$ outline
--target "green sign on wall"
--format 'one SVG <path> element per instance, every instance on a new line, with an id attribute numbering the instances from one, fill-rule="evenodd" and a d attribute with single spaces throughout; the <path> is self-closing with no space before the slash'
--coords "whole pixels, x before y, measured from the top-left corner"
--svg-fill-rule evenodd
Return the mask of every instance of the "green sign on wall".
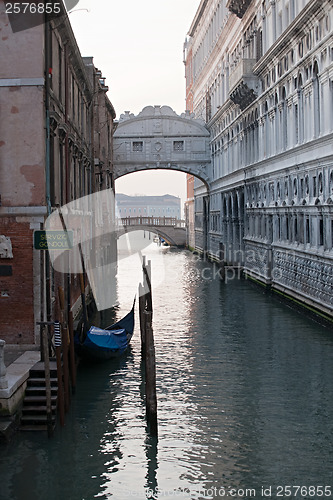
<path id="1" fill-rule="evenodd" d="M 73 247 L 73 231 L 48 231 L 43 230 L 39 231 L 34 231 L 34 248 L 38 250 L 48 250 L 46 249 L 55 250 L 60 250 L 69 249 Z"/>

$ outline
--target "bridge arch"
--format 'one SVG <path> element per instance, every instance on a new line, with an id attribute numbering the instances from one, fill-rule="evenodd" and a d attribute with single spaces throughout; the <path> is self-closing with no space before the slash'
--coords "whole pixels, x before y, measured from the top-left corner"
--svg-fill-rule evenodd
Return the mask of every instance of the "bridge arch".
<path id="1" fill-rule="evenodd" d="M 140 216 L 136 217 L 131 217 L 119 219 L 119 225 L 117 231 L 117 238 L 129 232 L 142 231 L 152 232 L 166 240 L 170 245 L 182 247 L 186 245 L 186 236 L 185 221 L 170 217 L 165 217 Z"/>
<path id="2" fill-rule="evenodd" d="M 168 106 L 147 106 L 136 116 L 128 111 L 121 115 L 114 135 L 113 146 L 114 179 L 139 171 L 160 169 L 181 171 L 196 176 L 204 183 L 209 191 L 211 180 L 210 135 L 202 120 L 195 119 L 193 114 L 186 112 L 180 116 Z"/>

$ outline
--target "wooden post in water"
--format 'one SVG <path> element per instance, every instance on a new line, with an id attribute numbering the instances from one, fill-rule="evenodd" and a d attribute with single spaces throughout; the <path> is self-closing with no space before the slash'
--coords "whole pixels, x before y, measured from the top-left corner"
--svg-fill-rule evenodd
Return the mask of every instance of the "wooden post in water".
<path id="1" fill-rule="evenodd" d="M 221 242 L 219 242 L 219 263 L 221 270 L 221 276 L 223 280 L 225 277 L 225 247 L 223 243 Z"/>
<path id="2" fill-rule="evenodd" d="M 144 286 L 139 285 L 139 298 L 140 324 L 142 348 L 141 350 L 145 368 L 145 381 L 146 403 L 146 414 L 151 436 L 157 437 L 158 433 L 157 418 L 156 376 L 156 370 L 155 353 L 152 323 L 153 308 L 152 301 L 151 276 L 151 260 L 146 266 L 146 260 L 143 256 L 143 280 Z"/>
<path id="3" fill-rule="evenodd" d="M 64 324 L 64 328 L 62 328 L 62 341 L 63 363 L 63 367 L 64 387 L 64 391 L 65 411 L 68 412 L 70 404 L 70 393 L 69 370 L 69 337 L 68 328 L 66 324 Z"/>
<path id="4" fill-rule="evenodd" d="M 150 259 L 146 265 L 146 260 L 144 255 L 143 257 L 143 263 L 142 267 L 143 271 L 143 282 L 144 288 L 146 291 L 146 309 L 152 313 L 153 311 L 152 300 L 152 296 L 151 275 L 151 263 Z"/>
<path id="5" fill-rule="evenodd" d="M 140 324 L 141 346 L 141 352 L 142 356 L 144 356 L 145 350 L 145 318 L 144 313 L 146 306 L 146 295 L 144 292 L 144 288 L 140 282 L 138 291 L 139 297 L 139 314 Z"/>
<path id="6" fill-rule="evenodd" d="M 146 411 L 147 419 L 150 429 L 150 433 L 153 437 L 157 437 L 158 433 L 157 418 L 157 408 L 156 385 L 156 372 L 155 353 L 152 323 L 152 312 L 148 311 L 144 311 L 145 321 L 146 344 L 145 353 L 146 386 Z"/>
<path id="7" fill-rule="evenodd" d="M 45 325 L 42 329 L 42 336 L 43 336 L 42 340 L 43 352 L 44 364 L 45 378 L 46 400 L 46 405 L 47 427 L 48 437 L 52 437 L 53 435 L 52 411 L 51 394 L 50 366 L 49 351 L 49 347 L 47 327 L 46 329 Z"/>
<path id="8" fill-rule="evenodd" d="M 70 346 L 69 344 L 70 352 L 70 370 L 71 380 L 72 390 L 72 394 L 74 394 L 76 390 L 76 362 L 75 358 L 74 339 L 74 332 L 73 319 L 73 315 L 72 311 L 70 311 L 69 316 L 69 336 Z"/>
<path id="9" fill-rule="evenodd" d="M 67 324 L 65 320 L 65 299 L 63 287 L 59 287 L 58 290 L 61 313 L 62 318 L 61 319 L 62 344 L 63 360 L 63 373 L 64 393 L 65 411 L 68 412 L 69 408 L 69 367 L 68 363 L 69 355 L 69 348 L 68 350 L 69 342 L 69 335 L 68 328 Z"/>
<path id="10" fill-rule="evenodd" d="M 80 274 L 79 277 L 80 283 L 81 297 L 82 305 L 83 319 L 85 331 L 86 333 L 88 330 L 88 317 L 86 301 L 85 292 L 85 285 L 84 274 Z"/>

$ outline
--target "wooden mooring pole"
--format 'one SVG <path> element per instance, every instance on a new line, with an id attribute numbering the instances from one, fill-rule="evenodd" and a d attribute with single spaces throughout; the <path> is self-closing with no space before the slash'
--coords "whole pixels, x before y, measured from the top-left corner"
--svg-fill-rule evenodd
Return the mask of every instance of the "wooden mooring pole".
<path id="1" fill-rule="evenodd" d="M 157 412 L 156 379 L 156 372 L 155 351 L 153 334 L 152 321 L 153 309 L 151 287 L 151 261 L 146 265 L 145 257 L 143 257 L 143 280 L 144 286 L 139 284 L 139 309 L 140 321 L 141 341 L 142 345 L 141 349 L 145 370 L 145 382 L 146 404 L 146 415 L 150 433 L 154 437 L 158 437 Z"/>
<path id="2" fill-rule="evenodd" d="M 139 297 L 139 314 L 140 324 L 141 346 L 141 353 L 143 357 L 145 354 L 145 318 L 144 313 L 146 306 L 146 295 L 144 292 L 144 288 L 140 282 L 138 291 Z"/>
<path id="3" fill-rule="evenodd" d="M 62 344 L 62 351 L 63 375 L 64 393 L 65 411 L 68 412 L 69 410 L 70 400 L 69 377 L 69 336 L 68 325 L 65 318 L 65 300 L 64 291 L 62 287 L 58 287 L 59 301 L 61 313 L 61 322 Z"/>
<path id="4" fill-rule="evenodd" d="M 156 380 L 156 370 L 155 353 L 152 323 L 152 311 L 144 311 L 145 321 L 145 335 L 146 339 L 145 354 L 146 388 L 146 409 L 147 421 L 149 425 L 151 437 L 158 437 L 157 412 Z"/>
<path id="5" fill-rule="evenodd" d="M 71 378 L 72 394 L 75 394 L 76 388 L 76 362 L 75 358 L 74 339 L 74 329 L 73 314 L 71 310 L 69 313 L 69 321 L 68 325 L 69 329 L 69 339 L 70 345 L 69 343 L 70 355 L 70 372 Z"/>

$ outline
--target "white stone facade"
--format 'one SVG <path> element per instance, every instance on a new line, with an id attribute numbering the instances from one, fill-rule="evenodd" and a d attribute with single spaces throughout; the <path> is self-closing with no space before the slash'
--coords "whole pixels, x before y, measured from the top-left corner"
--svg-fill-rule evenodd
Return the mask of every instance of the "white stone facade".
<path id="1" fill-rule="evenodd" d="M 195 208 L 196 248 L 217 256 L 221 243 L 225 246 L 225 259 L 228 264 L 241 265 L 246 273 L 282 292 L 301 300 L 331 316 L 333 312 L 332 286 L 333 282 L 333 9 L 332 1 L 325 0 L 202 0 L 191 26 L 185 45 L 187 102 L 193 103 L 193 110 L 196 116 L 205 120 L 211 134 L 212 179 L 210 193 L 197 179 L 195 185 Z"/>

